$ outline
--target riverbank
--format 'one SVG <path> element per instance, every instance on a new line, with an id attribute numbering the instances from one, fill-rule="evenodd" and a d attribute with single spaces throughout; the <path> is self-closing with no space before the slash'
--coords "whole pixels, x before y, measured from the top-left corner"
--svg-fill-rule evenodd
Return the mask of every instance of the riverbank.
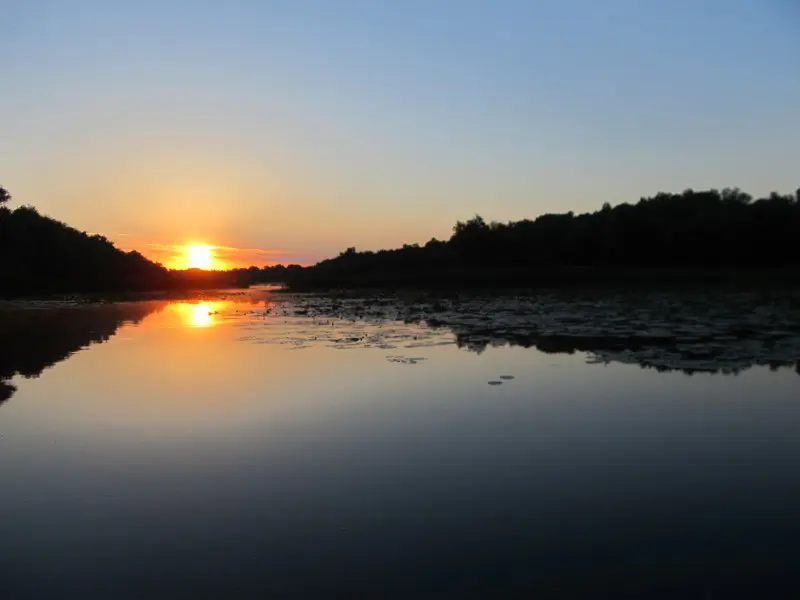
<path id="1" fill-rule="evenodd" d="M 561 268 L 477 268 L 455 267 L 442 270 L 388 271 L 362 273 L 356 272 L 328 273 L 311 268 L 287 281 L 287 290 L 294 292 L 326 291 L 347 289 L 356 290 L 443 290 L 456 291 L 501 289 L 507 292 L 516 290 L 569 289 L 585 287 L 619 289 L 628 287 L 651 288 L 730 286 L 758 289 L 764 286 L 777 287 L 800 287 L 800 267 L 758 269 L 660 268 L 569 267 Z"/>

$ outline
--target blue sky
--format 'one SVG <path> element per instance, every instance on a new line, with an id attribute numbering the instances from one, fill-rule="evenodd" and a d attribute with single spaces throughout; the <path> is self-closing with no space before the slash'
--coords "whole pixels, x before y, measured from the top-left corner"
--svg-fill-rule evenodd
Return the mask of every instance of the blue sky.
<path id="1" fill-rule="evenodd" d="M 313 260 L 348 247 L 377 248 L 448 236 L 454 222 L 477 213 L 499 220 L 533 217 L 545 212 L 586 211 L 663 191 L 735 185 L 755 194 L 797 189 L 800 152 L 800 5 L 792 0 L 467 0 L 115 1 L 5 0 L 0 3 L 0 182 L 20 201 L 86 230 L 104 233 L 122 245 L 164 247 L 198 240 L 233 248 L 280 251 L 297 260 Z"/>

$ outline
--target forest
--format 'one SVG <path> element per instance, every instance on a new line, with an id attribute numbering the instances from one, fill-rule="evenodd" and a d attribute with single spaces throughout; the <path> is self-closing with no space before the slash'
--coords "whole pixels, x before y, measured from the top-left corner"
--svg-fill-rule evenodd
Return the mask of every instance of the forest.
<path id="1" fill-rule="evenodd" d="M 736 188 L 657 194 L 634 203 L 604 204 L 596 212 L 551 214 L 512 222 L 486 222 L 480 215 L 456 223 L 448 240 L 432 239 L 424 244 L 406 244 L 394 250 L 359 251 L 352 246 L 335 257 L 305 268 L 298 265 L 239 268 L 228 271 L 170 270 L 135 251 L 123 252 L 102 235 L 90 235 L 44 215 L 31 206 L 8 209 L 10 194 L 0 186 L 0 296 L 59 293 L 116 292 L 242 287 L 257 283 L 283 283 L 295 291 L 341 288 L 532 287 L 544 285 L 623 284 L 642 281 L 707 283 L 727 279 L 800 281 L 800 188 L 793 194 L 772 193 L 758 200 Z"/>
<path id="2" fill-rule="evenodd" d="M 756 199 L 736 188 L 698 191 L 688 189 L 682 193 L 660 193 L 632 204 L 604 205 L 596 212 L 551 214 L 513 222 L 487 222 L 479 215 L 455 225 L 449 240 L 432 239 L 424 245 L 415 244 L 392 250 L 360 251 L 350 247 L 338 256 L 293 274 L 287 282 L 292 289 L 355 287 L 525 286 L 618 282 L 680 280 L 699 282 L 728 279 L 784 277 L 800 268 L 800 188 L 793 194 L 772 193 L 767 197 Z"/>
<path id="3" fill-rule="evenodd" d="M 270 269 L 236 269 L 231 271 L 171 270 L 148 259 L 136 251 L 124 252 L 104 236 L 80 231 L 52 218 L 42 215 L 32 206 L 22 205 L 13 210 L 8 207 L 12 195 L 4 188 L 0 187 L 0 297 L 7 297 L 65 293 L 105 293 L 245 287 L 253 282 L 256 270 L 260 279 L 270 279 Z M 276 271 L 274 276 L 285 277 L 282 272 Z"/>

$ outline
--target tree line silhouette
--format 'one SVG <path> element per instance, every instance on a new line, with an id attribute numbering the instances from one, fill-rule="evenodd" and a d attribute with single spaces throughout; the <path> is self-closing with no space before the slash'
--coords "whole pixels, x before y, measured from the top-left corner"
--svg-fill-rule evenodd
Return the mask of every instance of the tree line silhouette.
<path id="1" fill-rule="evenodd" d="M 800 266 L 800 189 L 789 195 L 774 193 L 756 200 L 737 188 L 701 191 L 687 190 L 679 194 L 661 192 L 650 198 L 642 198 L 635 204 L 603 205 L 601 209 L 587 214 L 545 214 L 533 220 L 510 222 L 487 222 L 480 216 L 457 222 L 448 241 L 433 239 L 421 246 L 413 243 L 394 250 L 358 251 L 351 247 L 336 257 L 291 274 L 287 282 L 294 289 L 335 287 L 477 285 L 528 285 L 540 283 L 560 284 L 669 278 L 702 281 L 747 275 L 764 276 L 767 269 L 790 270 Z"/>
<path id="2" fill-rule="evenodd" d="M 246 268 L 235 268 L 229 271 L 235 278 L 239 282 L 247 285 L 260 284 L 284 284 L 289 281 L 297 279 L 300 273 L 308 268 L 297 264 L 291 264 L 287 265 L 279 264 L 261 267 L 253 266 Z"/>
<path id="3" fill-rule="evenodd" d="M 64 292 L 105 292 L 242 287 L 257 283 L 285 283 L 292 290 L 362 287 L 427 287 L 564 285 L 590 283 L 621 283 L 639 281 L 709 281 L 730 279 L 786 277 L 800 270 L 800 191 L 785 195 L 774 192 L 758 200 L 736 188 L 701 191 L 687 190 L 679 194 L 664 193 L 612 207 L 608 202 L 595 212 L 553 214 L 511 222 L 486 222 L 480 215 L 456 223 L 449 240 L 432 239 L 423 245 L 409 244 L 394 250 L 357 251 L 354 247 L 308 268 L 298 265 L 239 268 L 226 271 L 170 270 L 134 251 L 123 252 L 102 235 L 91 235 L 39 214 L 32 206 L 7 209 L 11 195 L 0 186 L 0 295 Z"/>
<path id="4" fill-rule="evenodd" d="M 7 208 L 12 196 L 0 186 L 0 296 L 58 293 L 98 292 L 102 293 L 162 290 L 181 290 L 247 286 L 252 279 L 246 270 L 222 271 L 204 271 L 199 269 L 171 270 L 148 259 L 136 251 L 123 251 L 102 235 L 93 235 L 80 231 L 52 218 L 42 215 L 33 206 L 21 206 L 13 210 Z"/>

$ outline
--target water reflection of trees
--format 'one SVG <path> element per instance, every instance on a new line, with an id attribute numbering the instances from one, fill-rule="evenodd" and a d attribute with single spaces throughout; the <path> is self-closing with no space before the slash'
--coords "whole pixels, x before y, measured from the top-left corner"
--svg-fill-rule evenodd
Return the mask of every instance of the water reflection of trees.
<path id="1" fill-rule="evenodd" d="M 127 323 L 137 323 L 153 312 L 163 309 L 164 302 L 137 302 L 139 303 L 97 304 L 71 307 L 3 309 L 0 313 L 0 404 L 10 398 L 17 389 L 9 382 L 16 374 L 26 378 L 37 378 L 44 370 L 69 357 L 76 352 L 92 344 L 105 342 L 113 336 L 121 326 Z"/>
<path id="2" fill-rule="evenodd" d="M 538 335 L 499 331 L 485 332 L 456 332 L 456 344 L 460 348 L 481 354 L 488 348 L 508 346 L 513 347 L 532 348 L 547 354 L 572 354 L 579 352 L 590 354 L 593 363 L 608 364 L 613 363 L 636 364 L 643 368 L 652 368 L 659 372 L 679 371 L 688 375 L 699 373 L 726 373 L 735 374 L 754 366 L 766 366 L 773 371 L 793 367 L 795 372 L 800 376 L 800 360 L 752 354 L 744 350 L 738 353 L 730 351 L 735 348 L 734 342 L 723 348 L 717 344 L 712 345 L 701 355 L 680 350 L 673 339 L 667 339 L 615 336 L 611 337 L 563 335 Z"/>
<path id="3" fill-rule="evenodd" d="M 11 397 L 16 390 L 15 386 L 9 384 L 4 381 L 0 380 L 0 404 L 1 404 Z"/>

